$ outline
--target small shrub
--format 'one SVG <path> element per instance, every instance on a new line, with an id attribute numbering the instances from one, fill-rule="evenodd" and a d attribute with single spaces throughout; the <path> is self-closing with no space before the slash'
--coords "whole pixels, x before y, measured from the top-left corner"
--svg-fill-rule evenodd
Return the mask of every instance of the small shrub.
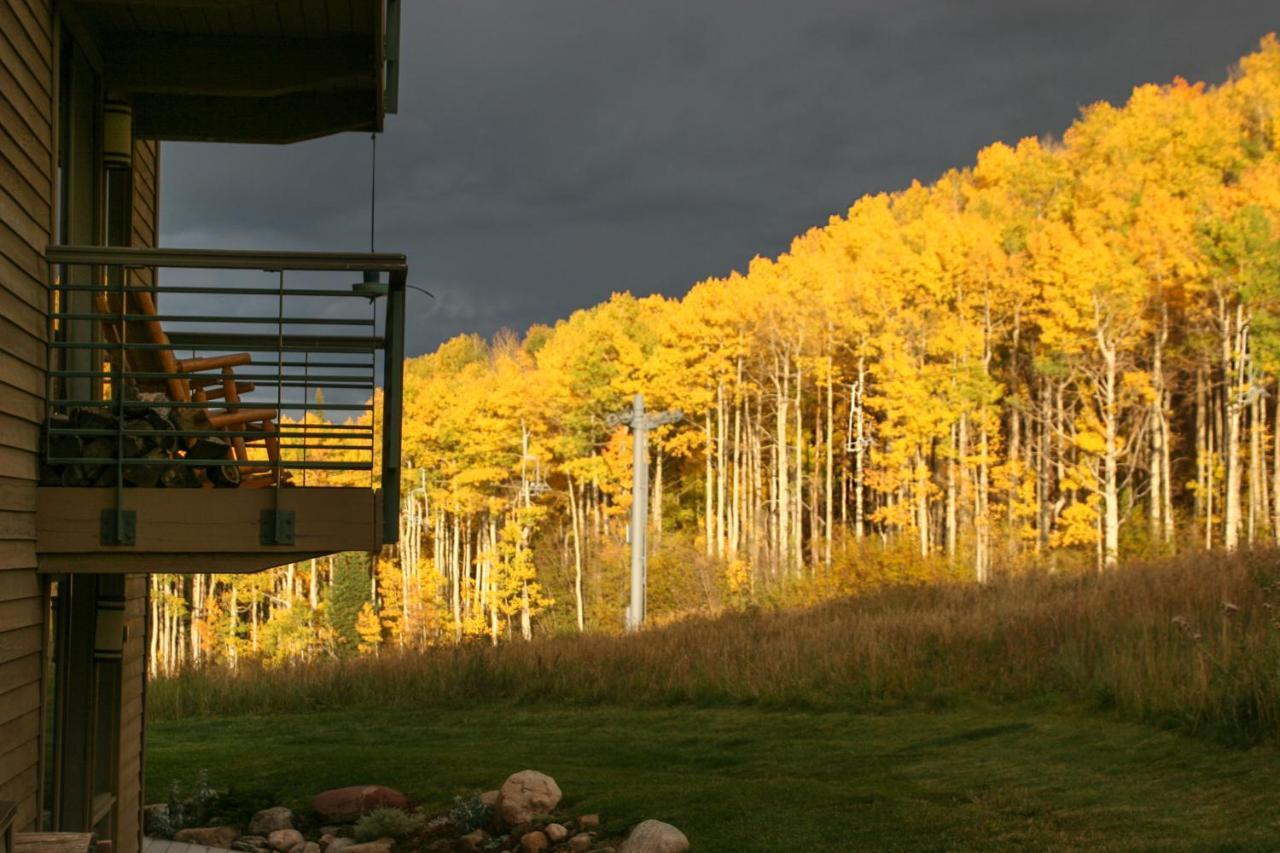
<path id="1" fill-rule="evenodd" d="M 477 794 L 469 798 L 455 797 L 448 814 L 449 819 L 457 828 L 460 834 L 466 834 L 489 824 L 493 816 L 493 810 L 482 802 Z"/>
<path id="2" fill-rule="evenodd" d="M 410 813 L 394 808 L 379 808 L 360 818 L 355 827 L 354 834 L 357 841 L 362 842 L 372 841 L 380 838 L 407 839 L 421 832 L 425 825 L 425 817 L 419 812 Z"/>

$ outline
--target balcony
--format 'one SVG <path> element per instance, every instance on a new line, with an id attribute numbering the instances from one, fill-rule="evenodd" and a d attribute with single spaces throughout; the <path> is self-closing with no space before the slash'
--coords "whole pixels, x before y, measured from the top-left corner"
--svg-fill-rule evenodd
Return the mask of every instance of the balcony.
<path id="1" fill-rule="evenodd" d="M 401 255 L 208 251 L 58 246 L 46 251 L 51 271 L 48 339 L 47 406 L 41 479 L 37 500 L 37 551 L 42 572 L 242 572 L 346 550 L 374 551 L 396 540 L 406 264 Z"/>

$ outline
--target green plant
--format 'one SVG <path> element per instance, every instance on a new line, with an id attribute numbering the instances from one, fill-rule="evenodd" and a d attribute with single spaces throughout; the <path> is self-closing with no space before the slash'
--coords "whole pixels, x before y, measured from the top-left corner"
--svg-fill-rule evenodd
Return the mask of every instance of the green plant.
<path id="1" fill-rule="evenodd" d="M 493 815 L 492 808 L 481 801 L 479 795 L 474 795 L 467 799 L 456 795 L 448 814 L 450 821 L 457 827 L 459 832 L 463 834 L 476 830 L 489 824 Z"/>
<path id="2" fill-rule="evenodd" d="M 379 808 L 362 817 L 355 826 L 354 834 L 357 841 L 366 842 L 381 838 L 390 838 L 402 841 L 421 832 L 425 824 L 425 817 L 419 812 L 410 813 L 396 808 Z"/>

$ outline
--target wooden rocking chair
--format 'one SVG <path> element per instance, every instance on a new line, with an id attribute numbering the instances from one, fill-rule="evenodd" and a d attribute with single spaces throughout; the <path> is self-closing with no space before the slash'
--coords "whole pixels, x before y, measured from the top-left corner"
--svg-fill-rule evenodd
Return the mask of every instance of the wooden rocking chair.
<path id="1" fill-rule="evenodd" d="M 221 399 L 227 404 L 222 411 L 205 408 L 175 408 L 173 420 L 185 429 L 255 432 L 260 436 L 229 436 L 227 455 L 220 458 L 249 462 L 249 445 L 262 445 L 265 449 L 269 467 L 209 466 L 209 483 L 255 487 L 275 485 L 280 457 L 280 450 L 275 421 L 276 409 L 242 407 L 240 395 L 254 390 L 254 384 L 236 381 L 234 368 L 252 363 L 251 354 L 243 353 L 185 359 L 175 358 L 169 338 L 158 319 L 132 319 L 126 322 L 107 318 L 120 313 L 153 317 L 158 313 L 150 291 L 127 288 L 123 312 L 119 292 L 98 291 L 94 297 L 96 310 L 103 315 L 102 325 L 104 336 L 110 343 L 117 344 L 124 340 L 123 358 L 129 372 L 152 374 L 135 380 L 139 391 L 163 393 L 170 401 L 206 403 Z M 193 378 L 185 374 L 219 371 L 215 376 Z M 129 341 L 162 346 L 129 348 Z M 197 444 L 197 438 L 184 439 L 188 450 Z M 279 472 L 281 483 L 289 481 L 289 472 Z"/>

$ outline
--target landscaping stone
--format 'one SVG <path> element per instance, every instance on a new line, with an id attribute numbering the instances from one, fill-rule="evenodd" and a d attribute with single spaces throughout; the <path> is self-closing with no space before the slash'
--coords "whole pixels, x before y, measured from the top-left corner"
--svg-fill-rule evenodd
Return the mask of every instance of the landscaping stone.
<path id="1" fill-rule="evenodd" d="M 344 853 L 392 853 L 393 843 L 390 839 L 378 839 L 380 840 L 364 843 L 354 844 L 343 848 Z"/>
<path id="2" fill-rule="evenodd" d="M 550 845 L 548 836 L 541 831 L 534 830 L 521 836 L 520 843 L 520 848 L 523 853 L 539 853 L 548 849 Z"/>
<path id="3" fill-rule="evenodd" d="M 485 842 L 489 840 L 490 836 L 484 829 L 478 829 L 461 836 L 460 841 L 466 851 L 480 851 Z"/>
<path id="4" fill-rule="evenodd" d="M 564 841 L 568 836 L 568 830 L 564 825 L 557 823 L 550 823 L 542 829 L 552 843 L 558 843 Z"/>
<path id="5" fill-rule="evenodd" d="M 236 828 L 228 826 L 220 826 L 218 827 L 204 827 L 183 829 L 174 834 L 173 840 L 182 843 L 193 844 L 223 849 L 229 849 L 234 841 L 240 836 Z"/>
<path id="6" fill-rule="evenodd" d="M 356 846 L 355 839 L 348 837 L 334 837 L 329 843 L 325 849 L 325 853 L 335 853 L 351 847 Z"/>
<path id="7" fill-rule="evenodd" d="M 500 788 L 495 811 L 508 827 L 531 821 L 535 815 L 551 813 L 562 798 L 562 792 L 552 777 L 533 770 L 525 770 L 511 775 Z"/>
<path id="8" fill-rule="evenodd" d="M 589 814 L 579 816 L 578 823 L 579 828 L 585 831 L 598 829 L 600 825 L 600 818 L 599 814 Z"/>
<path id="9" fill-rule="evenodd" d="M 320 846 L 314 842 L 306 842 L 301 853 L 321 853 Z"/>
<path id="10" fill-rule="evenodd" d="M 274 830 L 267 835 L 268 846 L 279 853 L 286 853 L 305 844 L 305 839 L 299 831 L 291 828 Z"/>
<path id="11" fill-rule="evenodd" d="M 282 806 L 277 806 L 259 811 L 254 815 L 249 824 L 247 834 L 253 836 L 267 836 L 271 833 L 278 830 L 295 828 L 295 816 L 291 810 Z"/>
<path id="12" fill-rule="evenodd" d="M 315 796 L 312 801 L 312 809 L 323 821 L 330 823 L 347 823 L 355 821 L 368 812 L 380 808 L 390 808 L 407 809 L 408 801 L 402 793 L 386 786 L 374 785 L 348 787 L 326 791 Z"/>
<path id="13" fill-rule="evenodd" d="M 592 836 L 588 833 L 580 833 L 569 839 L 568 848 L 573 853 L 585 853 L 590 850 L 593 842 Z"/>
<path id="14" fill-rule="evenodd" d="M 491 808 L 495 807 L 498 801 L 500 793 L 498 790 L 492 790 L 481 793 L 478 797 L 480 803 Z"/>
<path id="15" fill-rule="evenodd" d="M 646 820 L 635 827 L 620 849 L 620 853 L 686 853 L 689 849 L 689 841 L 682 832 L 673 826 L 657 820 Z"/>

